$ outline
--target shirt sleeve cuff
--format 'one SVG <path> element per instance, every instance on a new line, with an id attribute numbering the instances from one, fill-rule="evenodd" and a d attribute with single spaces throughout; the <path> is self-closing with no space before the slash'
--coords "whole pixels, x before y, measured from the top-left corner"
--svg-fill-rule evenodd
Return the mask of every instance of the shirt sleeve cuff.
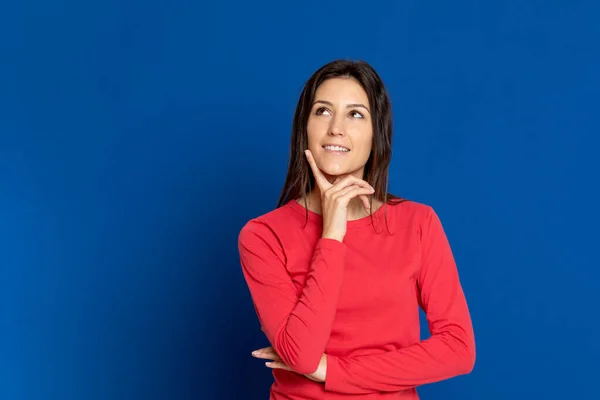
<path id="1" fill-rule="evenodd" d="M 317 243 L 317 248 L 325 250 L 344 251 L 346 248 L 345 244 L 335 239 L 327 238 L 320 238 L 318 242 Z"/>

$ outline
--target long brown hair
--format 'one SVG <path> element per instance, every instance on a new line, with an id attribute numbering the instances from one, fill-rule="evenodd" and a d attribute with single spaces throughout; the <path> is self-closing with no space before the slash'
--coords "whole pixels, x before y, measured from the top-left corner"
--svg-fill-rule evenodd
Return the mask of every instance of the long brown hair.
<path id="1" fill-rule="evenodd" d="M 373 134 L 372 150 L 365 166 L 363 179 L 369 183 L 375 190 L 373 197 L 383 202 L 383 207 L 387 204 L 399 203 L 406 200 L 388 193 L 389 179 L 388 172 L 392 149 L 393 123 L 391 105 L 387 91 L 380 77 L 371 65 L 364 61 L 335 60 L 319 68 L 309 79 L 304 86 L 295 110 L 292 126 L 289 164 L 285 181 L 277 207 L 281 207 L 290 201 L 302 197 L 306 206 L 306 195 L 311 192 L 315 183 L 313 174 L 304 154 L 304 150 L 308 148 L 307 125 L 310 112 L 317 88 L 326 80 L 335 77 L 345 77 L 354 78 L 366 91 L 371 109 Z"/>

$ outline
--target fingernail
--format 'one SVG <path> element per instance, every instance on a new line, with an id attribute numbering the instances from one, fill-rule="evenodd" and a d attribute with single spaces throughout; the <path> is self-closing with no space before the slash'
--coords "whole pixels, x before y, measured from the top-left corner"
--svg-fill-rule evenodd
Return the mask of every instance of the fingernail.
<path id="1" fill-rule="evenodd" d="M 256 350 L 252 352 L 252 355 L 256 355 L 260 354 L 260 350 Z"/>

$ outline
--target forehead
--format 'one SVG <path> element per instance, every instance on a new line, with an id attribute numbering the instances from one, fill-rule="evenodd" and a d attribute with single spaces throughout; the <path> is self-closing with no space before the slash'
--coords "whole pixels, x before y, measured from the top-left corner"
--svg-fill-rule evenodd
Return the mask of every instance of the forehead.
<path id="1" fill-rule="evenodd" d="M 339 77 L 331 78 L 321 83 L 315 93 L 315 100 L 326 100 L 334 102 L 357 103 L 368 104 L 368 97 L 366 92 L 360 84 L 360 83 L 353 78 Z"/>

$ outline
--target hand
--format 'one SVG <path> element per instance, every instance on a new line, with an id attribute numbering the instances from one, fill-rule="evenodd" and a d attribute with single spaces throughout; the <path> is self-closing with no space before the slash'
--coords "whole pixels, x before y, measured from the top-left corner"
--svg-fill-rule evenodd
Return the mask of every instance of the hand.
<path id="1" fill-rule="evenodd" d="M 285 364 L 271 346 L 254 351 L 252 354 L 255 358 L 272 360 L 274 361 L 265 363 L 266 366 L 273 369 L 283 369 L 294 372 L 292 368 Z M 323 354 L 317 369 L 314 373 L 310 374 L 303 374 L 308 378 L 316 382 L 325 382 L 326 377 L 327 365 L 327 358 L 326 354 Z"/>
<path id="2" fill-rule="evenodd" d="M 326 178 L 317 166 L 310 150 L 305 151 L 307 159 L 315 177 L 315 181 L 321 192 L 321 205 L 323 216 L 323 237 L 331 238 L 342 241 L 346 233 L 347 217 L 347 208 L 351 199 L 358 196 L 361 200 L 368 213 L 370 209 L 370 204 L 367 195 L 374 193 L 374 188 L 365 181 L 354 176 L 350 175 L 338 180 L 332 184 Z"/>

